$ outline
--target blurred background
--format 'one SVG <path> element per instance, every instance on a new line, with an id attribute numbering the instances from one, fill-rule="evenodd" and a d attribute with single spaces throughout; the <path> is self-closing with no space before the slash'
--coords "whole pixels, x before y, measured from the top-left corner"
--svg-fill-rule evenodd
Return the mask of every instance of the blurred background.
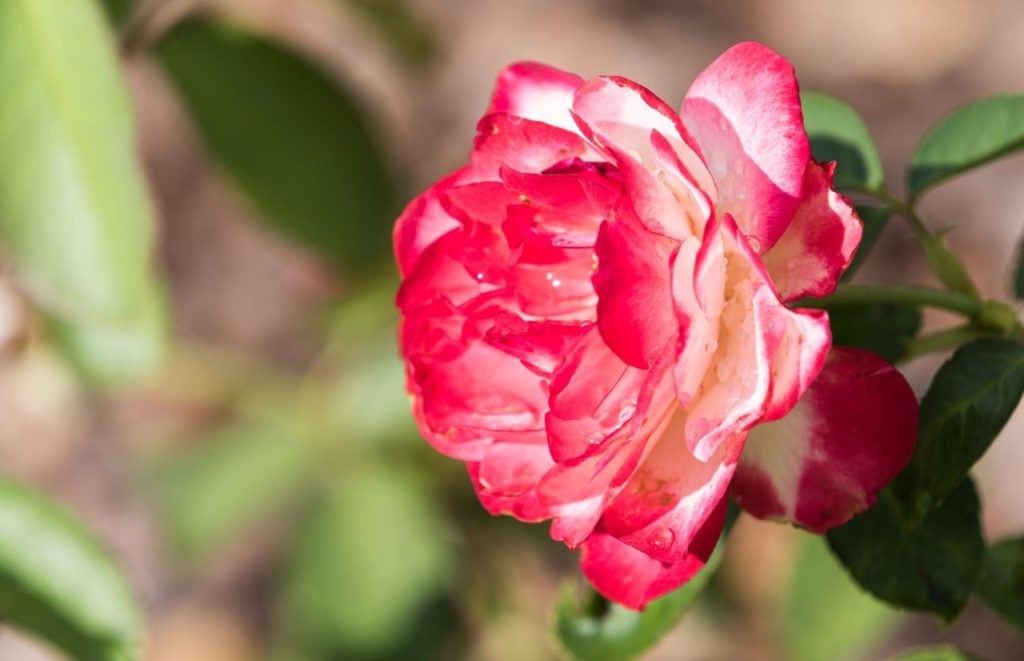
<path id="1" fill-rule="evenodd" d="M 156 289 L 165 294 L 167 328 L 141 344 L 128 337 L 101 347 L 71 341 L 34 303 L 8 268 L 0 273 L 0 463 L 6 472 L 43 489 L 83 518 L 115 555 L 148 613 L 147 659 L 155 661 L 282 659 L 554 659 L 552 613 L 563 583 L 580 586 L 574 554 L 547 539 L 546 528 L 490 517 L 477 504 L 461 465 L 430 452 L 411 424 L 395 347 L 392 296 L 397 283 L 389 247 L 391 222 L 411 196 L 464 161 L 497 71 L 511 61 L 531 58 L 588 76 L 612 72 L 637 80 L 677 107 L 691 79 L 726 48 L 740 40 L 761 40 L 794 62 L 803 88 L 828 91 L 859 109 L 877 139 L 891 187 L 921 133 L 945 112 L 976 97 L 1024 89 L 1024 5 L 1016 0 L 775 0 L 208 0 L 145 0 L 117 27 L 127 3 L 110 0 L 134 108 L 140 152 L 156 216 Z M 650 659 L 876 659 L 913 644 L 950 640 L 986 659 L 1024 658 L 1024 637 L 974 601 L 956 625 L 892 611 L 859 593 L 829 558 L 822 542 L 794 529 L 741 517 L 710 590 L 682 625 L 650 652 Z M 1017 156 L 929 193 L 920 210 L 934 228 L 956 224 L 950 238 L 986 295 L 1004 297 L 1024 217 L 1024 159 Z M 1023 416 L 1016 416 L 977 470 L 990 539 L 1024 532 Z M 925 267 L 904 226 L 892 223 L 857 279 L 928 283 Z M 0 660 L 61 658 L 27 636 L 0 629 Z M 941 358 L 931 357 L 905 366 L 918 385 L 925 384 Z"/>

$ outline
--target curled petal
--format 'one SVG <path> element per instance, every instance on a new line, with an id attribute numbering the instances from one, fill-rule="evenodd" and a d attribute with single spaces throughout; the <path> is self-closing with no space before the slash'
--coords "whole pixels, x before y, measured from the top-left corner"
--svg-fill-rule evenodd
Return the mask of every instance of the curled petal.
<path id="1" fill-rule="evenodd" d="M 803 198 L 791 222 L 778 242 L 764 256 L 764 263 L 781 298 L 787 302 L 809 296 L 824 297 L 833 291 L 841 274 L 851 262 L 862 235 L 862 225 L 848 201 L 831 189 L 835 164 L 821 165 L 810 161 L 807 167 L 804 182 Z"/>
<path id="2" fill-rule="evenodd" d="M 576 127 L 569 113 L 575 90 L 583 84 L 583 79 L 573 74 L 536 62 L 518 62 L 507 67 L 499 73 L 487 113 L 502 112 L 574 131 Z"/>
<path id="3" fill-rule="evenodd" d="M 511 313 L 501 312 L 496 317 L 493 325 L 485 334 L 485 341 L 492 346 L 520 359 L 527 368 L 540 375 L 548 377 L 592 324 L 586 323 L 547 321 L 529 321 Z"/>
<path id="4" fill-rule="evenodd" d="M 680 440 L 685 422 L 685 411 L 679 408 L 659 438 L 652 440 L 656 445 L 630 478 L 624 487 L 606 508 L 602 522 L 606 532 L 657 560 L 669 563 L 680 562 L 687 553 L 693 540 L 725 495 L 744 439 L 742 433 L 721 445 L 715 455 L 704 461 L 698 460 Z"/>
<path id="5" fill-rule="evenodd" d="M 615 432 L 621 428 L 636 414 L 642 384 L 647 378 L 647 371 L 628 366 L 606 345 L 596 327 L 592 327 L 579 341 L 556 371 L 550 387 L 550 410 L 545 419 L 551 453 L 557 463 L 572 463 L 594 452 Z"/>
<path id="6" fill-rule="evenodd" d="M 760 44 L 749 42 L 733 46 L 701 73 L 691 86 L 682 105 L 681 115 L 686 126 L 697 141 L 718 186 L 720 212 L 732 213 L 745 234 L 752 236 L 758 253 L 768 250 L 782 235 L 800 200 L 805 169 L 810 157 L 809 143 L 803 125 L 798 87 L 792 66 L 772 50 Z"/>
<path id="7" fill-rule="evenodd" d="M 498 442 L 489 446 L 480 461 L 468 465 L 469 473 L 480 501 L 491 514 L 509 514 L 522 521 L 535 522 L 552 517 L 549 508 L 539 500 L 536 488 L 539 481 L 554 465 L 541 434 L 535 443 Z"/>
<path id="8" fill-rule="evenodd" d="M 706 565 L 721 533 L 725 516 L 725 501 L 723 498 L 698 534 L 694 536 L 686 553 L 676 563 L 668 564 L 659 561 L 606 533 L 597 532 L 590 536 L 582 546 L 581 569 L 596 590 L 607 598 L 632 609 L 641 610 L 652 600 L 671 592 L 686 583 Z"/>
<path id="9" fill-rule="evenodd" d="M 585 160 L 601 160 L 598 154 L 576 133 L 547 124 L 500 112 L 488 115 L 481 119 L 477 128 L 478 132 L 471 157 L 471 163 L 476 174 L 483 180 L 498 180 L 502 166 L 521 172 L 541 173 L 563 162 L 569 162 L 577 158 Z"/>
<path id="10" fill-rule="evenodd" d="M 411 272 L 423 251 L 445 234 L 458 227 L 458 222 L 442 207 L 441 198 L 447 190 L 470 177 L 472 168 L 464 167 L 438 181 L 410 202 L 399 217 L 394 228 L 393 236 L 396 259 L 401 276 Z"/>
<path id="11" fill-rule="evenodd" d="M 599 265 L 593 277 L 593 284 L 598 296 L 597 316 L 600 332 L 608 346 L 629 365 L 644 369 L 649 368 L 657 357 L 675 338 L 678 328 L 672 306 L 670 276 L 670 257 L 677 244 L 670 239 L 647 231 L 627 209 L 613 221 L 605 222 L 601 227 L 595 249 Z"/>
<path id="12" fill-rule="evenodd" d="M 917 401 L 909 385 L 898 371 L 876 355 L 862 350 L 834 347 L 823 370 L 787 417 L 752 429 L 734 479 L 732 493 L 742 507 L 759 518 L 787 519 L 818 534 L 835 527 L 874 504 L 877 492 L 904 468 L 914 449 L 917 426 Z"/>

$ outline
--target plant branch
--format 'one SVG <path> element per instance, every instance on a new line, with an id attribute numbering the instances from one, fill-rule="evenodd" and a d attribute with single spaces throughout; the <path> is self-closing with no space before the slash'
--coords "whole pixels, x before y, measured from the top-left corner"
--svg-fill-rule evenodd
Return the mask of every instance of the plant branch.
<path id="1" fill-rule="evenodd" d="M 806 299 L 796 304 L 801 307 L 824 308 L 834 305 L 884 303 L 931 307 L 953 312 L 973 320 L 980 318 L 985 305 L 980 299 L 963 293 L 916 286 L 881 284 L 840 284 L 832 294 L 822 299 Z"/>

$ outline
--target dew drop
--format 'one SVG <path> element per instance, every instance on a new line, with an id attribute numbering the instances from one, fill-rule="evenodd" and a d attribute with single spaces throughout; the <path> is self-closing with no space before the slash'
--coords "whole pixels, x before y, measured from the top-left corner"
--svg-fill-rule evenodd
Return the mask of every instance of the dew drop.
<path id="1" fill-rule="evenodd" d="M 749 244 L 752 251 L 756 253 L 760 253 L 761 246 L 759 241 L 756 237 L 752 236 L 748 236 L 747 239 Z"/>
<path id="2" fill-rule="evenodd" d="M 636 410 L 636 406 L 635 403 L 625 405 L 621 408 L 618 416 L 618 420 L 619 424 L 623 424 L 631 418 L 634 414 Z"/>
<path id="3" fill-rule="evenodd" d="M 554 279 L 553 281 L 552 279 L 552 287 L 556 288 L 560 287 L 561 283 L 562 282 L 558 279 Z"/>
<path id="4" fill-rule="evenodd" d="M 653 536 L 652 543 L 655 548 L 659 550 L 670 550 L 675 540 L 675 534 L 668 528 L 663 528 L 656 531 Z"/>
<path id="5" fill-rule="evenodd" d="M 590 436 L 586 439 L 586 444 L 592 447 L 596 446 L 600 444 L 604 438 L 602 434 L 598 433 Z"/>

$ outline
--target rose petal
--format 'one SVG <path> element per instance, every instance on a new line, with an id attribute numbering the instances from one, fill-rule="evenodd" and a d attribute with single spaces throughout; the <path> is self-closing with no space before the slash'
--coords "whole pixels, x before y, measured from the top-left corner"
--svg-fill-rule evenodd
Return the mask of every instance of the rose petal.
<path id="1" fill-rule="evenodd" d="M 472 167 L 481 180 L 498 180 L 502 166 L 518 171 L 540 173 L 556 165 L 577 158 L 590 161 L 601 160 L 600 156 L 577 134 L 555 126 L 500 112 L 485 116 L 480 120 L 471 158 Z"/>
<path id="2" fill-rule="evenodd" d="M 732 213 L 745 234 L 754 237 L 755 252 L 766 252 L 781 236 L 799 203 L 805 169 L 810 156 L 808 139 L 804 129 L 797 82 L 791 65 L 772 50 L 760 44 L 748 42 L 733 46 L 700 74 L 688 91 L 681 112 L 685 125 L 696 139 L 718 186 L 720 212 Z"/>
<path id="3" fill-rule="evenodd" d="M 649 602 L 678 588 L 687 582 L 705 566 L 713 551 L 723 527 L 726 509 L 723 498 L 698 534 L 693 537 L 690 547 L 677 563 L 665 564 L 608 534 L 598 532 L 590 536 L 582 546 L 581 569 L 596 590 L 608 599 L 633 609 L 642 610 Z"/>
<path id="4" fill-rule="evenodd" d="M 626 364 L 643 369 L 649 368 L 659 353 L 673 342 L 679 328 L 673 311 L 670 277 L 670 258 L 677 245 L 675 241 L 647 231 L 628 208 L 623 208 L 615 220 L 606 222 L 601 227 L 595 248 L 599 266 L 593 277 L 593 284 L 598 296 L 597 316 L 599 329 L 606 343 Z"/>
<path id="5" fill-rule="evenodd" d="M 579 76 L 536 62 L 518 62 L 507 67 L 499 73 L 487 113 L 502 112 L 574 131 L 576 127 L 568 111 L 571 107 L 574 91 L 585 82 Z"/>
<path id="6" fill-rule="evenodd" d="M 877 492 L 895 477 L 909 461 L 915 444 L 917 425 L 917 401 L 902 375 L 878 356 L 862 350 L 835 347 L 821 373 L 790 414 L 778 421 L 761 425 L 751 431 L 731 488 L 737 502 L 756 517 L 788 520 L 819 533 L 837 526 L 874 504 Z"/>
<path id="7" fill-rule="evenodd" d="M 787 302 L 809 296 L 822 297 L 833 291 L 841 274 L 851 262 L 861 238 L 862 225 L 847 200 L 831 188 L 835 163 L 823 166 L 810 161 L 807 167 L 804 182 L 803 199 L 792 220 L 781 238 L 764 256 L 764 263 L 781 298 Z"/>
<path id="8" fill-rule="evenodd" d="M 445 234 L 458 227 L 458 223 L 441 205 L 441 197 L 448 189 L 468 178 L 472 168 L 464 167 L 438 181 L 410 202 L 396 221 L 393 234 L 395 253 L 400 275 L 404 276 L 412 271 L 419 257 L 425 249 Z"/>
<path id="9" fill-rule="evenodd" d="M 607 533 L 662 562 L 675 563 L 681 561 L 688 551 L 692 540 L 721 501 L 728 487 L 744 437 L 741 433 L 720 446 L 715 455 L 703 462 L 695 458 L 685 443 L 680 442 L 685 424 L 686 412 L 679 408 L 659 438 L 652 440 L 656 445 L 615 498 L 607 505 L 602 522 Z"/>
<path id="10" fill-rule="evenodd" d="M 550 509 L 539 500 L 536 488 L 539 481 L 554 465 L 542 435 L 539 443 L 523 443 L 501 442 L 492 444 L 479 462 L 469 464 L 468 469 L 480 502 L 492 515 L 509 514 L 522 521 L 537 522 L 551 517 Z"/>

